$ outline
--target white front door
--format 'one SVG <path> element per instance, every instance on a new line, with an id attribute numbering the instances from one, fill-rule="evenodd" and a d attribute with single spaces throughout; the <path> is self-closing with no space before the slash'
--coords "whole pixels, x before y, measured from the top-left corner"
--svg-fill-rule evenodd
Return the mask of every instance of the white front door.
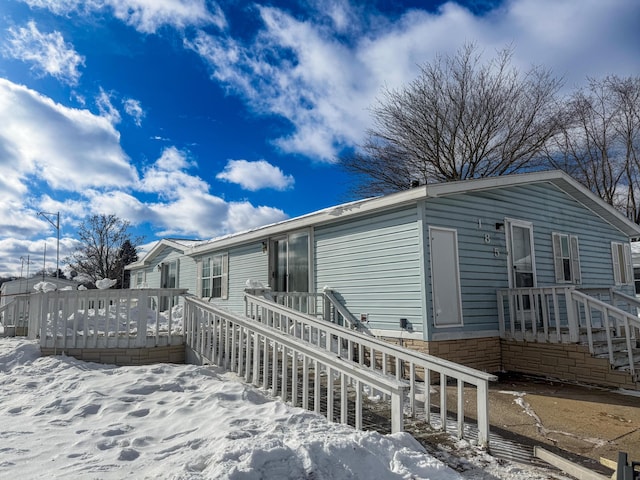
<path id="1" fill-rule="evenodd" d="M 508 237 L 509 253 L 508 257 L 509 275 L 509 287 L 514 288 L 537 287 L 533 233 L 533 226 L 530 222 L 508 219 L 505 223 Z M 531 312 L 531 301 L 528 295 L 521 296 L 522 301 L 518 301 L 516 307 L 517 311 Z"/>
<path id="2" fill-rule="evenodd" d="M 462 316 L 461 295 L 458 260 L 457 230 L 429 227 L 431 268 L 434 321 L 435 326 L 450 326 L 462 324 Z"/>
<path id="3" fill-rule="evenodd" d="M 507 220 L 506 222 L 509 239 L 509 271 L 510 269 L 509 284 L 510 288 L 517 288 L 534 287 L 537 285 L 535 267 L 535 259 L 533 241 L 533 226 L 530 222 L 526 222 L 517 220 Z"/>

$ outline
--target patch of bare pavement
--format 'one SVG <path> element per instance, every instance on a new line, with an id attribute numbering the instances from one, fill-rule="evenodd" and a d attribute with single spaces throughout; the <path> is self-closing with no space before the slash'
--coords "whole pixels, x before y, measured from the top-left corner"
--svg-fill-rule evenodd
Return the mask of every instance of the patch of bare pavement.
<path id="1" fill-rule="evenodd" d="M 640 392 L 626 392 L 521 375 L 501 375 L 500 380 L 490 385 L 490 414 L 492 454 L 499 461 L 518 462 L 539 468 L 540 478 L 567 478 L 555 474 L 553 469 L 547 469 L 548 465 L 533 456 L 534 447 L 540 447 L 565 459 L 608 477 L 612 475 L 612 470 L 605 467 L 600 462 L 601 457 L 617 462 L 619 451 L 628 453 L 629 461 L 640 461 Z M 455 460 L 456 456 L 462 459 L 470 454 L 469 450 L 444 436 L 426 431 L 413 433 L 433 454 L 455 467 L 458 461 L 458 471 L 464 470 L 464 460 Z M 470 390 L 465 397 L 465 413 L 471 418 L 475 418 L 475 398 Z M 455 387 L 451 387 L 449 394 L 453 403 Z"/>
<path id="2" fill-rule="evenodd" d="M 640 392 L 627 392 L 559 382 L 526 376 L 506 376 L 490 387 L 490 419 L 491 425 L 531 440 L 534 444 L 539 442 L 551 449 L 556 448 L 590 459 L 597 463 L 601 457 L 617 461 L 619 451 L 627 452 L 630 459 L 640 461 Z"/>

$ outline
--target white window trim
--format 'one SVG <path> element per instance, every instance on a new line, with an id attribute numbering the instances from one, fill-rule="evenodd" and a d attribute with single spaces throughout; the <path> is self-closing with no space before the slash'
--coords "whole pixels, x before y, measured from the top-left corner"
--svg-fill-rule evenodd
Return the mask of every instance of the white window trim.
<path id="1" fill-rule="evenodd" d="M 142 288 L 146 288 L 146 270 L 142 269 L 137 269 L 139 270 L 135 270 L 135 286 L 134 286 L 130 284 L 130 288 L 135 288 L 139 289 Z M 138 281 L 138 275 L 141 274 L 142 278 L 142 279 L 139 283 Z"/>
<path id="2" fill-rule="evenodd" d="M 218 256 L 222 256 L 222 274 L 220 275 L 221 279 L 221 297 L 205 297 L 211 299 L 226 300 L 228 299 L 229 281 L 229 277 L 228 273 L 229 269 L 229 260 L 227 251 L 222 253 L 217 253 L 205 256 L 197 260 L 197 273 L 196 296 L 203 298 L 202 295 L 202 282 L 203 278 L 202 274 L 203 270 L 203 259 L 212 258 Z M 209 277 L 211 280 L 211 290 L 213 293 L 213 280 L 214 276 L 210 273 Z"/>
<path id="3" fill-rule="evenodd" d="M 574 235 L 567 234 L 556 232 L 552 232 L 552 242 L 554 262 L 554 270 L 556 283 L 577 284 L 581 284 L 581 268 L 580 261 L 578 237 Z M 562 263 L 563 258 L 561 248 L 561 242 L 563 237 L 567 239 L 569 250 L 570 274 L 570 280 L 564 279 L 564 267 Z"/>
<path id="4" fill-rule="evenodd" d="M 537 288 L 537 271 L 535 253 L 534 233 L 533 228 L 533 223 L 528 221 L 507 217 L 504 218 L 505 230 L 505 237 L 508 259 L 508 267 L 509 271 L 508 276 L 508 282 L 509 288 L 515 288 L 515 282 L 513 276 L 513 255 L 511 250 L 512 248 L 512 229 L 514 226 L 529 229 L 530 244 L 531 252 L 531 258 L 533 277 L 533 288 Z"/>
<path id="5" fill-rule="evenodd" d="M 634 285 L 634 278 L 631 257 L 631 248 L 629 243 L 615 242 L 611 242 L 612 262 L 613 266 L 614 280 L 615 285 Z M 620 251 L 621 247 L 623 250 L 622 254 L 624 265 L 620 265 L 619 259 L 620 255 Z M 622 269 L 624 268 L 625 277 L 623 282 L 622 273 Z"/>

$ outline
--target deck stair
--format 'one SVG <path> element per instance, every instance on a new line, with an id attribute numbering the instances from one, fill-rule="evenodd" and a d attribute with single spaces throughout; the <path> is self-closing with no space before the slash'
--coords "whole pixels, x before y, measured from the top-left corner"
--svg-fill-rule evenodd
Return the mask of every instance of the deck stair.
<path id="1" fill-rule="evenodd" d="M 610 356 L 609 351 L 609 344 L 605 329 L 599 329 L 592 332 L 593 344 L 592 353 L 595 358 L 614 358 L 610 362 L 613 369 L 623 371 L 630 371 L 630 359 L 626 337 L 622 336 L 615 336 L 615 331 L 611 330 L 611 344 L 612 350 Z M 635 368 L 636 378 L 640 372 L 640 346 L 637 339 L 632 339 L 632 356 Z M 587 333 L 580 331 L 580 343 L 588 346 L 588 342 Z"/>
<path id="2" fill-rule="evenodd" d="M 579 345 L 586 347 L 591 357 L 608 360 L 611 369 L 629 374 L 632 388 L 640 389 L 640 318 L 636 312 L 640 312 L 640 299 L 612 289 L 580 289 L 570 286 L 550 286 L 544 287 L 498 290 L 499 321 L 501 338 L 512 341 L 529 343 Z M 518 305 L 528 304 L 534 307 L 528 310 L 518 309 Z M 628 381 L 619 376 L 619 380 L 611 380 L 627 385 Z M 602 378 L 602 372 L 594 378 L 595 384 Z"/>

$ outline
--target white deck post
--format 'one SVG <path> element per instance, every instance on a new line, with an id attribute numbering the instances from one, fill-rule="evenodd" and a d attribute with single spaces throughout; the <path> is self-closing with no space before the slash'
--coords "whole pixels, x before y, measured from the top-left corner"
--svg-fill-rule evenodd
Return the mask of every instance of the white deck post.
<path id="1" fill-rule="evenodd" d="M 489 416 L 488 393 L 488 382 L 480 382 L 476 385 L 477 405 L 478 440 L 478 445 L 482 448 L 488 448 L 489 440 Z"/>
<path id="2" fill-rule="evenodd" d="M 392 433 L 402 432 L 404 430 L 403 419 L 403 414 L 404 398 L 405 394 L 404 389 L 400 389 L 391 395 L 391 429 Z"/>

